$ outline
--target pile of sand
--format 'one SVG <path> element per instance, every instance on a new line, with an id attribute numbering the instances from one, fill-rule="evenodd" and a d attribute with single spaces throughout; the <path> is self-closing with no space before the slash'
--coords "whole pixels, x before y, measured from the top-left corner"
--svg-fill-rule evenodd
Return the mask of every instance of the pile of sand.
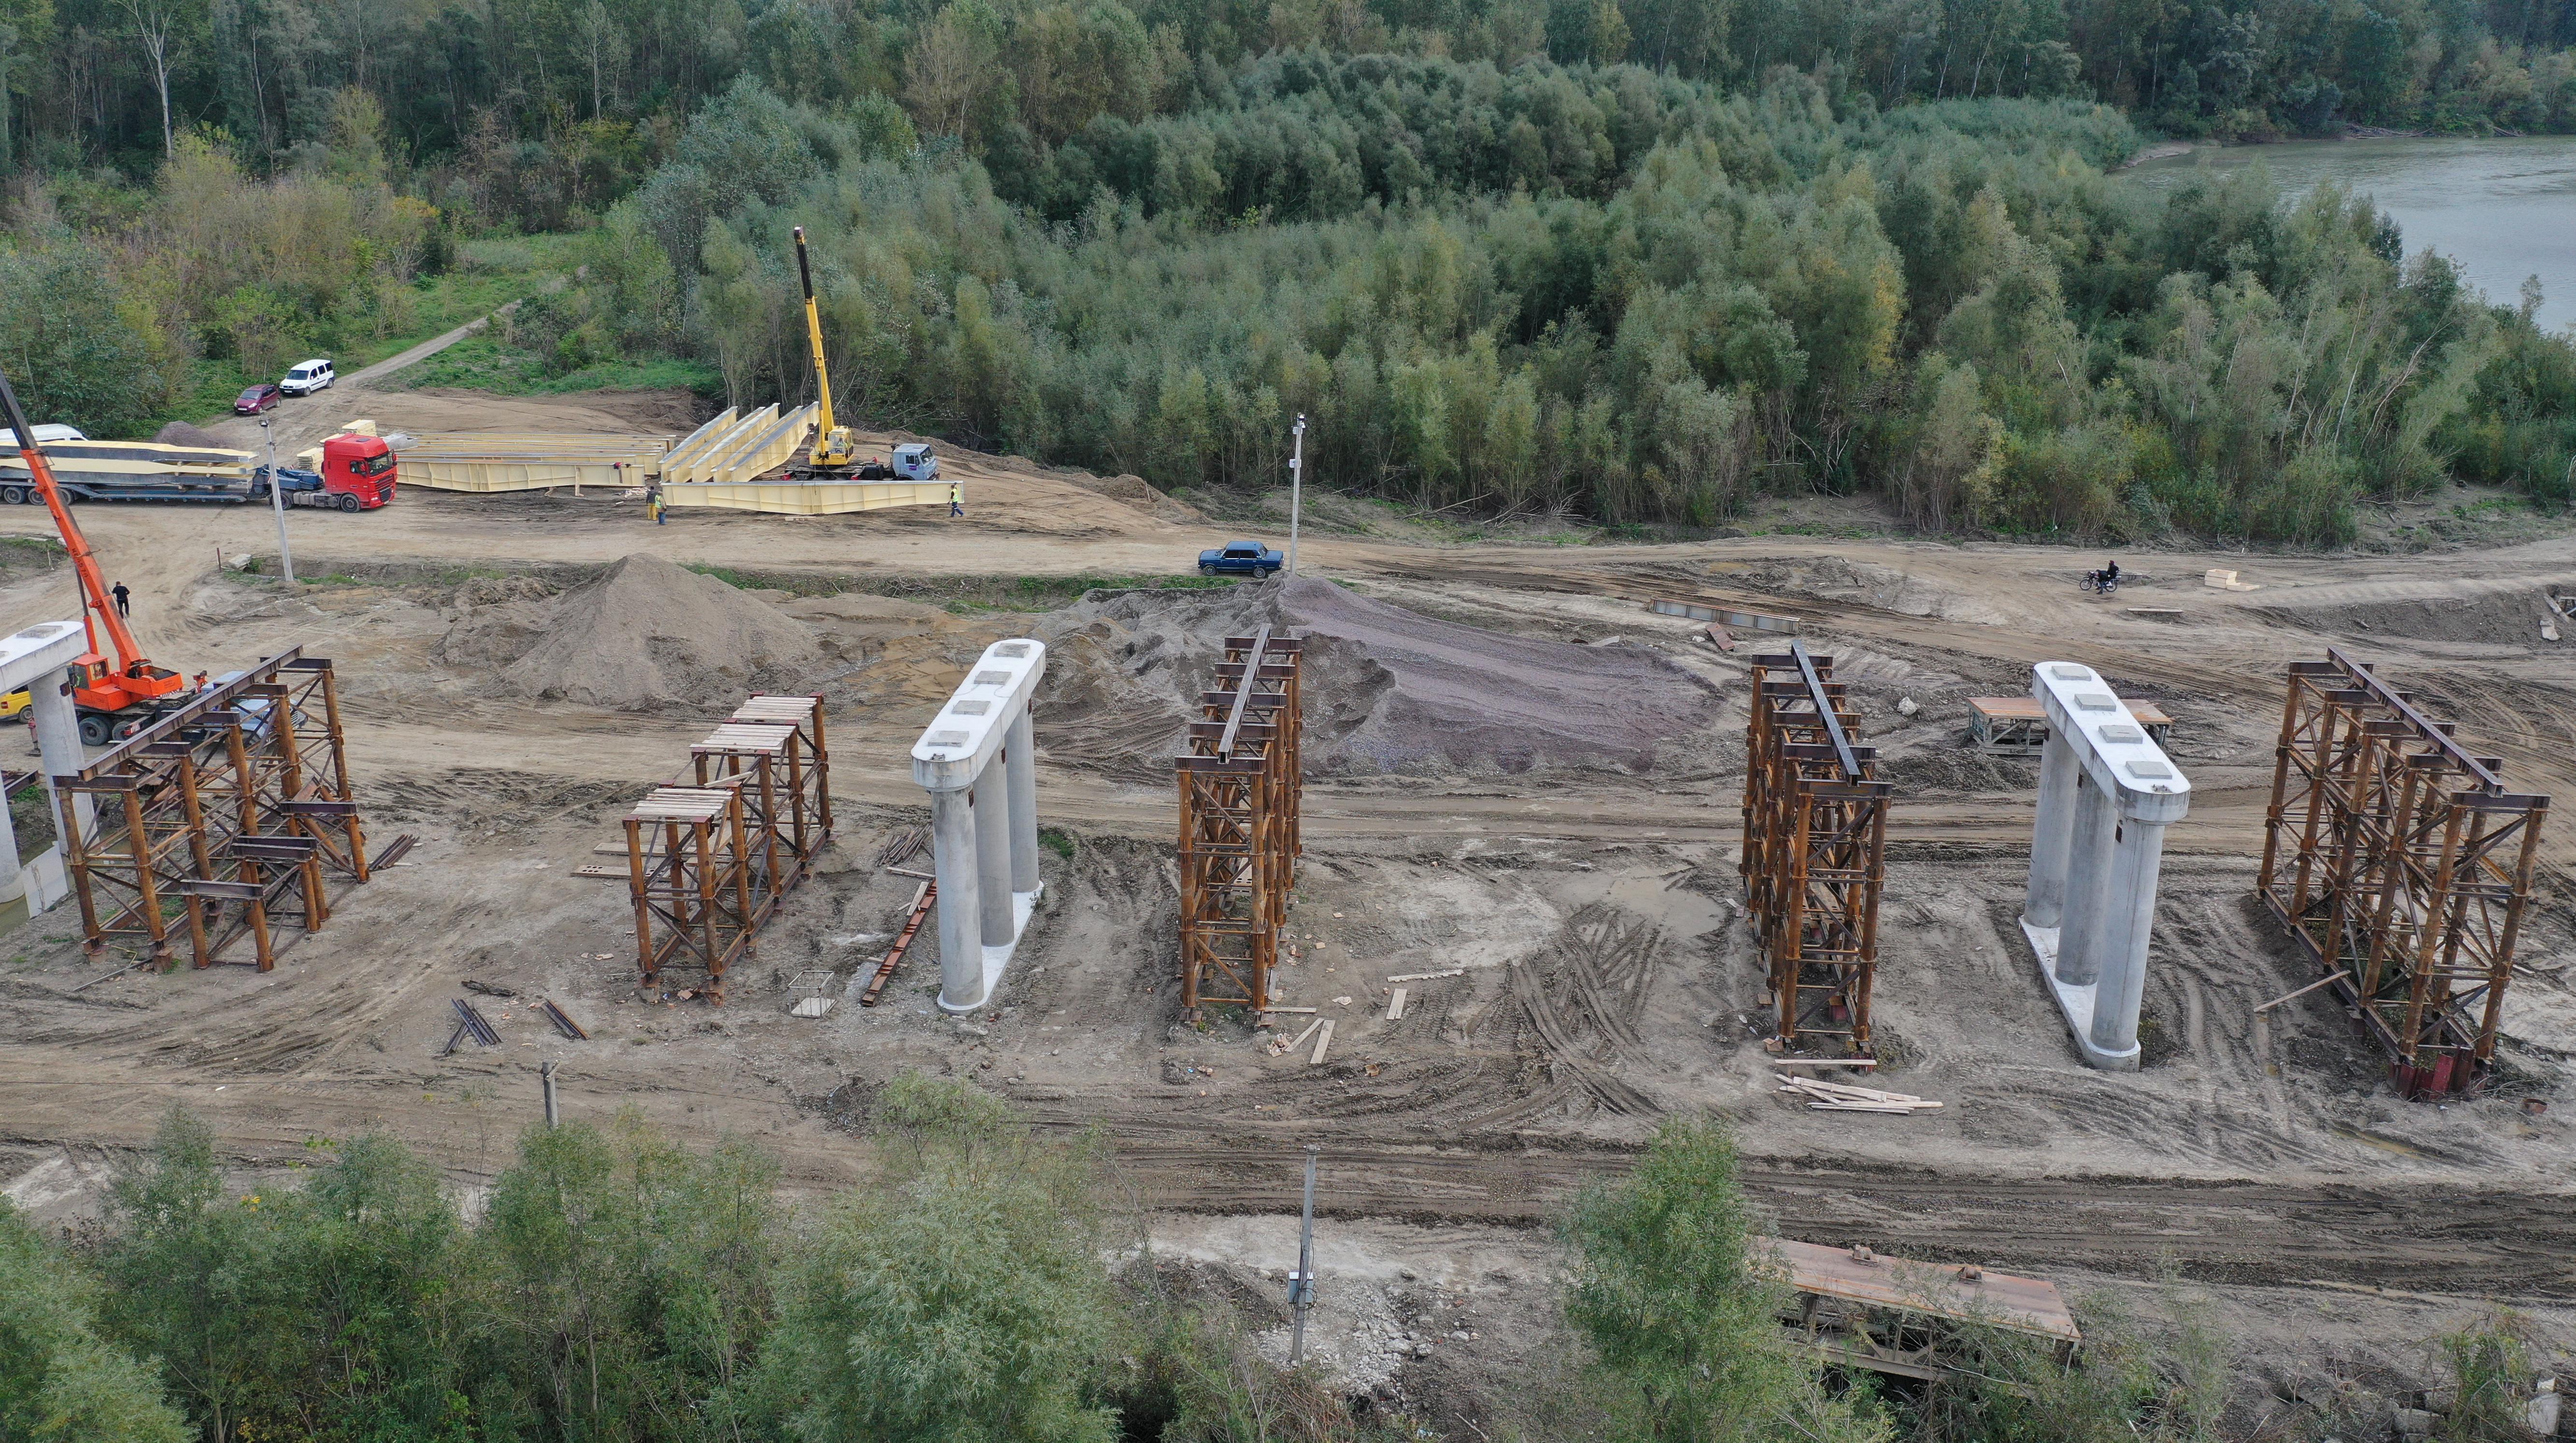
<path id="1" fill-rule="evenodd" d="M 1070 607 L 1038 631 L 1055 648 L 1036 721 L 1050 757 L 1122 770 L 1176 753 L 1224 637 L 1270 623 L 1283 634 L 1304 637 L 1305 766 L 1313 774 L 1515 773 L 1558 765 L 1649 770 L 1664 747 L 1714 722 L 1721 700 L 1710 686 L 1653 652 L 1626 646 L 1592 647 L 1529 639 L 1432 618 L 1373 600 L 1329 582 L 1303 578 L 1217 593 L 1134 593 Z"/>
<path id="2" fill-rule="evenodd" d="M 599 577 L 551 598 L 471 605 L 457 618 L 434 652 L 444 663 L 495 672 L 502 686 L 522 696 L 618 709 L 720 705 L 758 688 L 796 686 L 825 659 L 815 630 L 759 598 L 656 557 L 630 554 Z"/>

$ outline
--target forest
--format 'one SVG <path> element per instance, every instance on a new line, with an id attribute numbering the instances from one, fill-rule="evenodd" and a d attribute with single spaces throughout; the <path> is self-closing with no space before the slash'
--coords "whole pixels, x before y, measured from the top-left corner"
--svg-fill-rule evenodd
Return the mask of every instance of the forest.
<path id="1" fill-rule="evenodd" d="M 1289 422 L 1307 415 L 1311 481 L 1459 514 L 1708 529 L 1765 495 L 1872 494 L 1927 531 L 2142 540 L 2175 533 L 2314 547 L 2348 543 L 2363 507 L 2461 479 L 2563 509 L 2576 482 L 2576 342 L 2535 326 L 2536 295 L 2479 296 L 2360 199 L 2328 189 L 2285 198 L 2257 166 L 2151 194 L 2116 169 L 2153 138 L 2263 139 L 2373 126 L 2486 135 L 2576 130 L 2576 0 L 2195 7 L 2166 0 L 1223 0 L 1200 4 L 986 0 L 593 0 L 399 5 L 389 0 L 0 0 L 0 357 L 46 415 L 106 433 L 148 431 L 303 353 L 416 340 L 482 297 L 529 296 L 480 356 L 514 384 L 566 386 L 659 366 L 732 403 L 811 398 L 788 229 L 813 234 L 837 404 L 863 420 L 1187 489 L 1261 489 L 1283 477 Z M 537 243 L 564 285 L 494 264 Z"/>
<path id="2" fill-rule="evenodd" d="M 632 1117 L 531 1128 L 470 1218 L 427 1162 L 388 1136 L 309 1140 L 307 1163 L 249 1181 L 226 1173 L 205 1124 L 176 1109 L 116 1177 L 102 1217 L 40 1230 L 0 1198 L 0 1439 L 77 1443 L 267 1443 L 271 1440 L 601 1440 L 727 1443 L 1409 1443 L 1440 1436 L 1387 1393 L 1341 1396 L 1314 1367 L 1289 1368 L 1256 1338 L 1285 1312 L 1154 1250 L 1096 1135 L 1050 1136 L 973 1088 L 906 1075 L 880 1089 L 867 1108 L 877 1174 L 853 1190 L 793 1208 L 779 1199 L 777 1160 L 738 1140 L 691 1151 Z M 1731 1142 L 1713 1123 L 1669 1122 L 1625 1178 L 1586 1190 L 1561 1217 L 1562 1319 L 1510 1399 L 1478 1400 L 1489 1443 L 1589 1438 L 1647 1443 L 2207 1443 L 2225 1435 L 2227 1352 L 2196 1293 L 2167 1285 L 2151 1322 L 2109 1296 L 2080 1299 L 2088 1341 L 2081 1368 L 2061 1367 L 2046 1341 L 1963 1323 L 1946 1346 L 1966 1366 L 1951 1381 L 1880 1392 L 1861 1374 L 1828 1376 L 1816 1355 L 1769 1346 L 1785 1294 L 1755 1242 Z M 2445 1439 L 2491 1443 L 2513 1438 L 2536 1363 L 2516 1318 L 2498 1313 L 2435 1343 L 2457 1382 Z M 2386 1401 L 2358 1394 L 2312 1420 L 2327 1430 L 2385 1418 Z"/>

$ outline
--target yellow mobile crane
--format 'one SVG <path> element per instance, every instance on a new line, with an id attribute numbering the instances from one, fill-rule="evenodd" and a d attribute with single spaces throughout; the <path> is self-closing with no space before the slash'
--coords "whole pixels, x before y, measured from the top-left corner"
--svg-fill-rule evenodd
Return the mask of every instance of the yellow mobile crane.
<path id="1" fill-rule="evenodd" d="M 853 473 L 857 466 L 857 438 L 851 428 L 835 425 L 832 396 L 804 229 L 800 225 L 793 232 L 803 291 L 805 313 L 818 389 L 819 409 L 815 443 L 804 466 L 792 468 L 798 479 L 836 479 Z"/>

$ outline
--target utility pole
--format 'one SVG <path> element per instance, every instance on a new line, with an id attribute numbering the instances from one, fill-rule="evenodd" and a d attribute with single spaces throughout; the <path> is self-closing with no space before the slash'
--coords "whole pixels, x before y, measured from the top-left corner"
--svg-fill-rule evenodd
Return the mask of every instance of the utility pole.
<path id="1" fill-rule="evenodd" d="M 1300 1364 L 1308 1315 L 1314 1299 L 1313 1229 L 1314 1197 L 1319 1146 L 1308 1143 L 1306 1151 L 1300 1254 L 1296 1272 L 1292 1275 L 1290 1302 L 1294 1312 L 1289 1362 L 1292 1369 Z"/>
<path id="2" fill-rule="evenodd" d="M 557 1062 L 548 1059 L 541 1064 L 541 1079 L 545 1124 L 550 1129 L 557 1127 L 559 1120 L 557 1084 Z"/>
<path id="3" fill-rule="evenodd" d="M 263 416 L 259 423 L 265 437 L 268 461 L 267 476 L 280 539 L 282 568 L 286 582 L 291 586 L 295 582 L 280 481 L 275 455 L 274 436 L 270 418 Z"/>
<path id="4" fill-rule="evenodd" d="M 1293 451 L 1291 463 L 1292 483 L 1292 508 L 1290 538 L 1285 570 L 1293 577 L 1297 570 L 1297 548 L 1301 510 L 1302 474 L 1302 439 L 1307 423 L 1303 413 L 1298 413 L 1293 428 Z"/>

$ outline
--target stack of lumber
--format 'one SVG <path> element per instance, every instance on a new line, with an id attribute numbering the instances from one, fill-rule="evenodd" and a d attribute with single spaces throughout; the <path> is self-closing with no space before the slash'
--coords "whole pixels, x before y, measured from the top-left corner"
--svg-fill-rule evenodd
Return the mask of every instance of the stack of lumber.
<path id="1" fill-rule="evenodd" d="M 1943 1106 L 1941 1102 L 1907 1094 L 1815 1078 L 1776 1073 L 1782 1092 L 1801 1094 L 1808 1098 L 1811 1109 L 1860 1112 L 1905 1113 L 1938 1109 Z"/>

